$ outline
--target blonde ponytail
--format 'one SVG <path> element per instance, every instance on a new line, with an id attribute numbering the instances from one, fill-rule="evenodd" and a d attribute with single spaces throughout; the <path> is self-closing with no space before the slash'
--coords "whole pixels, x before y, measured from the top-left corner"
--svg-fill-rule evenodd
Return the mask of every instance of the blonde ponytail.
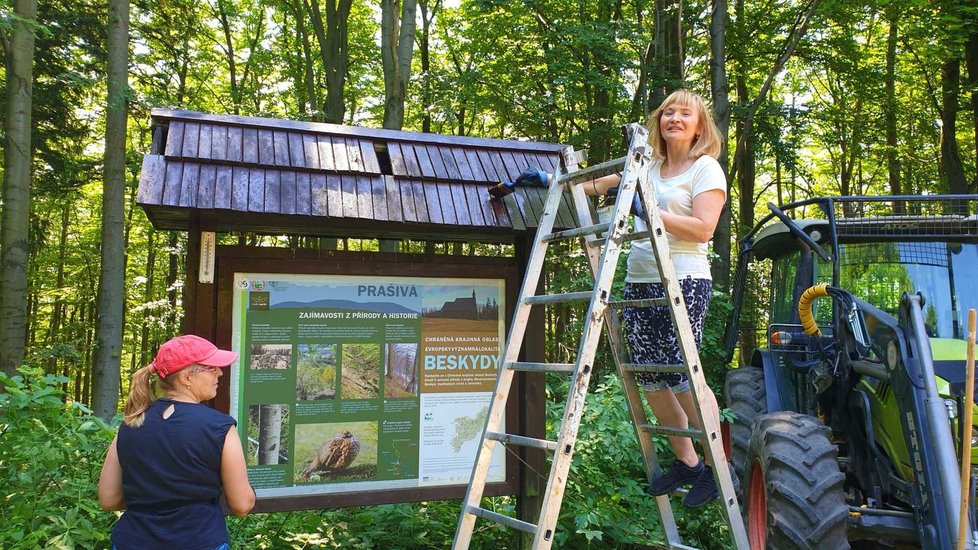
<path id="1" fill-rule="evenodd" d="M 143 424 L 145 411 L 156 401 L 156 394 L 153 387 L 152 378 L 155 373 L 152 365 L 137 370 L 132 376 L 130 383 L 130 391 L 125 404 L 123 422 L 131 428 L 138 428 Z"/>

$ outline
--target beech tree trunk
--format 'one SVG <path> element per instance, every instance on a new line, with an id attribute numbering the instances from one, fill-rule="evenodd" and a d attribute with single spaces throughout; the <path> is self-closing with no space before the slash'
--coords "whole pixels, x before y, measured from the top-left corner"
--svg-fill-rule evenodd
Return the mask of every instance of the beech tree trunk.
<path id="1" fill-rule="evenodd" d="M 222 30 L 225 41 L 224 51 L 229 73 L 229 83 L 234 115 L 240 114 L 241 99 L 242 95 L 238 80 L 233 37 L 233 32 L 229 21 L 227 0 L 217 0 L 216 5 L 216 11 Z"/>
<path id="2" fill-rule="evenodd" d="M 6 109 L 4 123 L 3 207 L 0 216 L 0 262 L 4 266 L 0 273 L 0 370 L 12 375 L 23 362 L 27 323 L 27 261 L 29 250 L 29 231 L 31 171 L 32 88 L 34 43 L 33 26 L 36 22 L 37 0 L 15 0 L 14 11 L 17 18 L 12 21 L 12 30 L 9 36 L 2 30 L 6 56 Z"/>
<path id="3" fill-rule="evenodd" d="M 56 272 L 56 288 L 63 289 L 65 281 L 65 269 L 67 253 L 67 246 L 70 223 L 70 207 L 69 203 L 63 203 L 61 213 L 61 223 Z M 50 318 L 48 336 L 46 344 L 50 346 L 65 340 L 61 334 L 61 322 L 64 316 L 65 306 L 64 296 L 59 292 L 54 304 Z M 57 364 L 57 358 L 53 357 L 48 360 L 47 372 L 52 373 L 56 372 Z"/>
<path id="4" fill-rule="evenodd" d="M 711 56 L 710 60 L 711 92 L 715 118 L 722 142 L 726 144 L 728 140 L 730 113 L 727 89 L 728 84 L 725 61 L 725 36 L 727 25 L 727 0 L 714 0 L 711 14 L 710 31 Z M 713 240 L 713 251 L 719 258 L 710 266 L 715 288 L 724 291 L 729 288 L 732 258 L 731 251 L 732 244 L 731 223 L 731 189 L 728 181 L 726 192 L 727 196 L 726 201 L 717 224 Z M 729 169 L 729 153 L 725 146 L 718 160 L 725 175 Z"/>
<path id="5" fill-rule="evenodd" d="M 129 0 L 110 0 L 107 48 L 107 94 L 101 236 L 101 267 L 98 292 L 98 317 L 92 387 L 92 409 L 95 414 L 107 421 L 117 413 L 120 388 L 120 366 L 123 331 L 125 258 L 125 225 L 124 220 L 128 82 Z"/>
<path id="6" fill-rule="evenodd" d="M 889 30 L 886 55 L 885 86 L 885 120 L 887 151 L 886 153 L 890 194 L 895 195 L 901 195 L 900 172 L 901 168 L 897 151 L 898 143 L 895 86 L 896 49 L 898 40 L 898 30 L 899 12 L 894 5 L 890 3 L 886 13 L 889 24 Z M 902 205 L 894 204 L 897 212 L 902 211 Z"/>
<path id="7" fill-rule="evenodd" d="M 382 15 L 381 34 L 381 46 L 385 91 L 385 103 L 383 128 L 399 130 L 403 127 L 404 107 L 407 86 L 411 76 L 411 61 L 413 54 L 416 25 L 416 0 L 381 0 Z"/>
<path id="8" fill-rule="evenodd" d="M 306 1 L 306 7 L 309 14 L 309 21 L 317 38 L 324 69 L 327 94 L 324 109 L 324 117 L 326 122 L 342 124 L 345 112 L 344 88 L 349 66 L 348 21 L 353 0 L 325 0 L 326 12 L 325 26 L 318 0 Z"/>
<path id="9" fill-rule="evenodd" d="M 977 159 L 978 157 L 978 30 L 974 30 L 969 36 L 966 46 L 965 54 L 966 66 L 968 74 L 967 83 L 971 91 L 970 98 L 972 109 L 974 137 L 974 151 Z M 976 163 L 976 172 L 972 181 L 970 192 L 974 193 L 978 192 L 978 163 Z M 974 24 L 978 24 L 978 13 L 973 18 Z"/>
<path id="10" fill-rule="evenodd" d="M 422 74 L 426 76 L 422 82 L 421 104 L 422 112 L 422 132 L 431 133 L 431 115 L 432 95 L 430 78 L 427 77 L 430 69 L 430 29 L 436 15 L 440 10 L 441 0 L 430 2 L 426 0 L 421 0 L 418 4 L 421 11 L 422 27 L 419 42 L 419 50 Z M 464 128 L 464 119 L 459 122 L 459 136 Z"/>
<path id="11" fill-rule="evenodd" d="M 304 16 L 304 12 L 301 8 L 301 3 L 297 0 L 293 0 L 293 8 L 297 16 L 296 24 L 302 48 L 303 81 L 307 98 L 308 109 L 314 120 L 321 120 L 320 108 L 318 94 L 313 67 L 312 55 L 312 51 L 308 33 L 306 26 L 303 20 Z"/>
<path id="12" fill-rule="evenodd" d="M 968 187 L 965 177 L 956 138 L 956 126 L 958 109 L 960 76 L 960 61 L 956 58 L 950 58 L 944 62 L 942 73 L 942 107 L 941 118 L 942 122 L 941 137 L 941 171 L 947 183 L 948 192 L 953 194 L 967 193 Z"/>
<path id="13" fill-rule="evenodd" d="M 147 237 L 147 245 L 146 268 L 145 274 L 146 280 L 146 286 L 144 290 L 144 300 L 147 304 L 155 298 L 155 275 L 156 249 L 155 245 L 156 241 L 157 233 L 156 229 L 150 228 Z M 149 310 L 144 310 L 143 315 L 143 322 L 140 331 L 139 357 L 138 364 L 142 365 L 146 365 L 151 361 L 150 352 L 151 345 L 150 338 L 151 314 Z"/>
<path id="14" fill-rule="evenodd" d="M 683 86 L 683 63 L 681 47 L 682 28 L 681 23 L 681 2 L 670 0 L 655 0 L 655 20 L 656 36 L 654 50 L 654 61 L 651 71 L 649 90 L 649 111 L 654 110 L 665 98 L 670 92 Z"/>
<path id="15" fill-rule="evenodd" d="M 753 148 L 752 126 L 750 119 L 746 118 L 738 121 L 737 128 L 738 144 L 743 144 L 734 158 L 735 169 L 739 198 L 740 228 L 739 235 L 745 235 L 751 228 L 754 222 L 755 212 L 754 198 L 756 165 L 755 152 Z M 746 83 L 744 74 L 737 74 L 736 79 L 737 100 L 742 104 L 749 103 Z"/>

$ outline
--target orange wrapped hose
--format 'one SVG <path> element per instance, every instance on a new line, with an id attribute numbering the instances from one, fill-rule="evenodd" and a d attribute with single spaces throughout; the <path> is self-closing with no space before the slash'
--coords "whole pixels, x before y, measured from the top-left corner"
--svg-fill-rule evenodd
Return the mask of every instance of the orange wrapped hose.
<path id="1" fill-rule="evenodd" d="M 808 335 L 812 335 L 821 336 L 821 333 L 813 317 L 812 307 L 815 300 L 820 297 L 828 296 L 828 284 L 820 284 L 811 287 L 804 291 L 799 301 L 798 308 L 799 318 L 804 331 Z"/>

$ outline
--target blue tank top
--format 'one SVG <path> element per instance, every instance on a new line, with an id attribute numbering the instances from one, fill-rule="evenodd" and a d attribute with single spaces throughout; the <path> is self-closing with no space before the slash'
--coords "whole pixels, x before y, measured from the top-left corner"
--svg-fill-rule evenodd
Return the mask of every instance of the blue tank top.
<path id="1" fill-rule="evenodd" d="M 126 510 L 113 529 L 111 541 L 120 550 L 168 550 L 174 548 L 185 550 L 209 550 L 229 541 L 223 512 L 218 502 L 222 491 L 220 470 L 223 447 L 228 430 L 235 426 L 234 418 L 203 405 L 159 399 L 146 411 L 143 426 L 131 428 L 123 424 L 119 430 L 117 446 L 122 472 Z M 175 409 L 170 418 L 163 419 L 163 412 L 172 404 Z"/>

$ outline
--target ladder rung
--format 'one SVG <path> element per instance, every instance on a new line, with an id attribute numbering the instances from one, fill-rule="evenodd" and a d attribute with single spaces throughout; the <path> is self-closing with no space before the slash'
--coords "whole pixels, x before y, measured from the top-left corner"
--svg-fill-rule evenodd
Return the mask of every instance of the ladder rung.
<path id="1" fill-rule="evenodd" d="M 485 432 L 485 438 L 498 441 L 507 444 L 511 444 L 553 451 L 557 449 L 557 443 L 558 442 L 505 433 L 493 432 Z"/>
<path id="2" fill-rule="evenodd" d="M 573 183 L 581 183 L 585 181 L 589 181 L 596 178 L 618 172 L 622 170 L 628 157 L 622 157 L 602 163 L 580 170 L 561 175 L 557 180 L 560 184 Z"/>
<path id="3" fill-rule="evenodd" d="M 665 298 L 658 298 L 654 299 L 634 300 L 627 300 L 613 301 L 608 304 L 610 307 L 616 310 L 621 310 L 630 307 L 636 307 L 640 308 L 645 307 L 655 307 L 668 306 L 670 302 Z"/>
<path id="4" fill-rule="evenodd" d="M 622 238 L 622 243 L 636 240 L 641 239 L 645 239 L 650 238 L 650 232 L 646 231 L 625 234 Z M 605 242 L 599 239 L 595 239 L 587 242 L 587 246 L 596 247 L 604 246 Z"/>
<path id="5" fill-rule="evenodd" d="M 466 512 L 482 518 L 490 520 L 508 527 L 520 530 L 534 535 L 536 531 L 536 525 L 478 507 L 472 506 L 466 506 Z"/>
<path id="6" fill-rule="evenodd" d="M 689 493 L 689 489 L 683 487 L 679 487 L 670 493 L 667 494 L 671 496 L 684 497 Z M 683 546 L 673 546 L 669 549 L 676 548 L 688 548 Z M 693 548 L 693 550 L 701 550 L 697 548 Z"/>
<path id="7" fill-rule="evenodd" d="M 563 372 L 570 373 L 574 371 L 576 365 L 569 363 L 549 363 L 527 362 L 513 362 L 505 364 L 506 367 L 515 371 L 532 372 Z"/>
<path id="8" fill-rule="evenodd" d="M 677 365 L 673 364 L 647 364 L 623 363 L 622 366 L 624 370 L 632 372 L 663 373 L 686 373 L 688 369 L 687 369 L 686 365 L 681 364 Z"/>
<path id="9" fill-rule="evenodd" d="M 641 424 L 640 428 L 647 431 L 662 435 L 697 438 L 701 437 L 703 435 L 703 431 L 698 429 L 688 429 L 648 424 Z"/>
<path id="10" fill-rule="evenodd" d="M 594 295 L 594 291 L 588 291 L 584 292 L 580 292 L 546 295 L 525 297 L 523 302 L 530 304 L 553 303 L 558 303 L 574 301 L 590 301 Z"/>
<path id="11" fill-rule="evenodd" d="M 606 232 L 610 230 L 610 223 L 602 223 L 569 230 L 561 231 L 548 234 L 542 237 L 542 241 L 550 242 L 590 235 L 594 235 Z M 603 240 L 602 242 L 598 244 L 603 244 Z"/>
<path id="12" fill-rule="evenodd" d="M 625 236 L 622 240 L 625 242 L 642 239 L 647 239 L 651 237 L 651 233 L 648 231 L 643 231 L 641 232 L 637 232 L 631 233 Z"/>

